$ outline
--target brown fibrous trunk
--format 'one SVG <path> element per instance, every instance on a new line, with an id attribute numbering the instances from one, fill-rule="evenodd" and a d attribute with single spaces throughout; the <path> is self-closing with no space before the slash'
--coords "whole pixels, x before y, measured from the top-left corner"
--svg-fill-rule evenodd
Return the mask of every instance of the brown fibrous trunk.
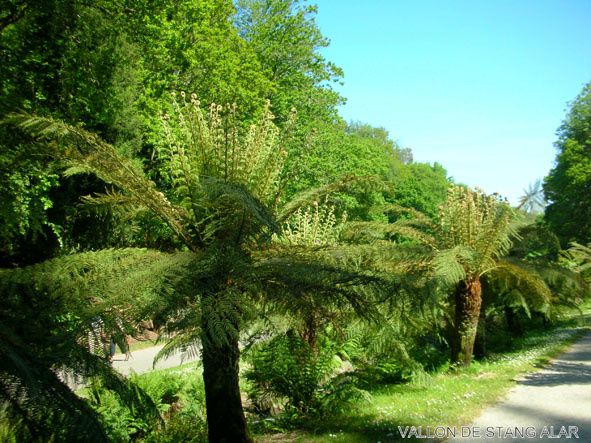
<path id="1" fill-rule="evenodd" d="M 472 360 L 474 346 L 478 325 L 482 300 L 481 295 L 481 284 L 478 278 L 463 281 L 458 284 L 455 293 L 455 321 L 452 340 L 451 355 L 451 360 L 453 364 L 457 364 L 463 366 L 469 366 Z"/>

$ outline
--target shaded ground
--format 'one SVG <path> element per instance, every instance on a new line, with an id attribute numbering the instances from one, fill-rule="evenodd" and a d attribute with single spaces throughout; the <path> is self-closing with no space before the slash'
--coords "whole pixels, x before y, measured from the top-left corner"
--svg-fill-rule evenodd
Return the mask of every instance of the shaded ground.
<path id="1" fill-rule="evenodd" d="M 556 358 L 550 366 L 538 372 L 524 376 L 516 387 L 511 390 L 503 402 L 484 411 L 474 423 L 463 429 L 465 434 L 474 433 L 475 429 L 480 429 L 480 438 L 473 437 L 451 439 L 447 442 L 510 441 L 551 441 L 566 440 L 569 435 L 571 441 L 577 439 L 583 442 L 591 442 L 591 333 L 570 347 L 568 351 Z"/>

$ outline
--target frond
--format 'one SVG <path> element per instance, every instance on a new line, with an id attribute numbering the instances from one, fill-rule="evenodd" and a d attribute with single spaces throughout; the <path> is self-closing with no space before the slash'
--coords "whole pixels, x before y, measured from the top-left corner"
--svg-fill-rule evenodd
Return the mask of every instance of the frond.
<path id="1" fill-rule="evenodd" d="M 316 305 L 320 308 L 328 305 L 344 307 L 348 306 L 364 317 L 371 316 L 375 313 L 370 301 L 380 291 L 387 291 L 383 280 L 377 276 L 355 270 L 355 264 L 346 259 L 347 251 L 340 248 L 332 248 L 328 250 L 320 250 L 314 251 L 302 249 L 298 256 L 292 252 L 284 254 L 278 253 L 268 255 L 264 258 L 259 258 L 255 265 L 255 273 L 253 277 L 264 290 L 268 301 L 282 305 L 293 312 Z"/>
<path id="2" fill-rule="evenodd" d="M 438 240 L 438 246 L 439 250 L 450 249 L 459 246 L 471 248 L 478 259 L 472 262 L 471 274 L 481 274 L 493 267 L 496 260 L 507 252 L 511 246 L 511 238 L 517 234 L 515 225 L 516 213 L 509 205 L 496 194 L 487 195 L 478 189 L 473 190 L 465 187 L 452 185 L 448 190 L 448 194 L 445 204 L 440 206 L 439 213 L 435 235 Z"/>
<path id="3" fill-rule="evenodd" d="M 219 222 L 203 230 L 210 237 L 217 235 L 221 229 L 229 231 L 229 235 L 234 236 L 239 244 L 244 237 L 253 236 L 261 232 L 274 233 L 279 231 L 279 227 L 268 207 L 254 196 L 243 184 L 233 183 L 217 179 L 207 179 L 204 183 L 206 191 L 207 201 L 211 202 L 210 215 L 211 219 Z M 203 223 L 208 224 L 209 220 L 205 219 Z"/>
<path id="4" fill-rule="evenodd" d="M 319 202 L 325 200 L 327 196 L 336 192 L 344 190 L 367 179 L 348 175 L 342 177 L 338 180 L 329 184 L 301 192 L 295 196 L 287 203 L 282 207 L 278 213 L 277 218 L 279 222 L 285 222 L 295 213 L 300 209 L 311 206 L 316 202 Z"/>
<path id="5" fill-rule="evenodd" d="M 312 206 L 305 209 L 300 208 L 284 223 L 282 233 L 274 237 L 275 241 L 282 243 L 296 245 L 320 246 L 327 245 L 337 245 L 346 220 L 346 214 L 344 214 L 341 220 L 337 220 L 334 206 L 324 204 L 320 206 L 316 201 Z"/>
<path id="6" fill-rule="evenodd" d="M 577 272 L 585 273 L 591 269 L 591 243 L 586 246 L 576 242 L 572 242 L 569 249 L 566 251 L 565 256 L 576 264 L 575 268 Z"/>
<path id="7" fill-rule="evenodd" d="M 434 255 L 432 263 L 436 276 L 441 279 L 447 286 L 453 286 L 463 280 L 467 277 L 467 270 L 472 269 L 475 258 L 475 253 L 471 248 L 461 245 L 451 248 L 437 251 Z"/>
<path id="8" fill-rule="evenodd" d="M 87 213 L 90 215 L 102 214 L 107 215 L 113 215 L 124 224 L 130 223 L 133 220 L 138 218 L 146 212 L 147 208 L 143 207 L 141 203 L 132 197 L 119 192 L 113 189 L 108 189 L 103 193 L 98 193 L 81 197 L 78 207 L 82 213 Z"/>
<path id="9" fill-rule="evenodd" d="M 157 190 L 153 182 L 146 178 L 141 169 L 131 160 L 118 154 L 116 150 L 97 136 L 79 127 L 73 126 L 50 118 L 40 117 L 24 113 L 9 115 L 3 122 L 17 126 L 25 132 L 37 139 L 51 144 L 55 156 L 66 161 L 69 165 L 78 168 L 73 170 L 70 166 L 69 171 L 91 171 L 104 181 L 112 184 L 130 195 L 143 206 L 147 208 L 169 225 L 174 232 L 190 246 L 192 245 L 190 237 L 184 226 L 187 214 L 172 205 L 161 192 Z"/>
<path id="10" fill-rule="evenodd" d="M 143 209 L 140 202 L 132 197 L 123 194 L 113 189 L 108 189 L 103 193 L 99 193 L 92 196 L 85 196 L 81 199 L 83 206 L 97 210 L 123 210 L 126 212 L 136 212 Z"/>
<path id="11" fill-rule="evenodd" d="M 3 362 L 0 366 L 0 400 L 9 404 L 11 412 L 23 420 L 33 438 L 48 441 L 52 440 L 71 441 L 107 442 L 108 440 L 95 412 L 81 399 L 65 385 L 49 367 L 31 356 L 25 356 L 22 349 L 13 352 L 19 354 L 19 359 L 28 366 L 26 374 L 10 364 L 15 360 L 10 357 L 11 353 L 6 354 L 6 349 L 2 349 L 1 353 Z"/>
<path id="12" fill-rule="evenodd" d="M 375 210 L 385 214 L 390 214 L 400 216 L 400 215 L 405 216 L 405 218 L 409 220 L 413 220 L 423 225 L 431 227 L 433 226 L 433 221 L 430 217 L 423 213 L 413 208 L 406 207 L 395 204 L 386 204 L 379 207 Z"/>
<path id="13" fill-rule="evenodd" d="M 196 328 L 189 330 L 185 330 L 168 340 L 164 346 L 155 357 L 153 363 L 154 365 L 161 360 L 166 359 L 174 355 L 181 354 L 181 361 L 183 361 L 197 357 L 200 355 L 201 347 L 201 332 L 200 328 Z"/>
<path id="14" fill-rule="evenodd" d="M 542 313 L 548 313 L 554 298 L 550 289 L 542 277 L 533 269 L 522 263 L 501 260 L 493 270 L 488 273 L 486 277 L 490 284 L 494 287 L 497 294 L 503 294 L 511 300 L 513 304 L 517 303 L 527 311 L 534 311 Z"/>
<path id="15" fill-rule="evenodd" d="M 400 220 L 387 226 L 390 226 L 384 231 L 391 235 L 396 234 L 411 239 L 420 243 L 433 249 L 437 249 L 438 245 L 437 238 L 432 233 L 432 227 L 431 223 L 424 224 L 416 220 Z"/>
<path id="16" fill-rule="evenodd" d="M 201 335 L 202 343 L 207 340 L 206 344 L 216 347 L 229 344 L 234 340 L 238 340 L 240 327 L 242 325 L 244 317 L 244 310 L 247 304 L 244 299 L 244 294 L 235 287 L 230 286 L 214 294 L 201 297 L 202 320 L 206 323 L 202 324 L 203 332 Z"/>
<path id="17" fill-rule="evenodd" d="M 202 109 L 199 101 L 193 93 L 189 101 L 185 93 L 181 92 L 179 101 L 175 92 L 170 113 L 163 116 L 163 127 L 167 144 L 160 149 L 163 158 L 166 162 L 173 185 L 181 198 L 190 197 L 190 193 L 203 186 L 200 182 L 205 178 L 222 180 L 242 185 L 256 198 L 268 204 L 275 200 L 288 152 L 282 146 L 278 128 L 274 125 L 269 102 L 267 105 L 258 124 L 252 124 L 246 134 L 241 133 L 236 117 L 236 105 L 221 105 L 211 104 L 207 113 Z"/>

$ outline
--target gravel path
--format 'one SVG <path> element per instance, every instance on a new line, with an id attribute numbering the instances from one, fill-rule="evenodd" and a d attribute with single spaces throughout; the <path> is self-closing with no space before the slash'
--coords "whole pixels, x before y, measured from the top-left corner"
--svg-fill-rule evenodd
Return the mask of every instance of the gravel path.
<path id="1" fill-rule="evenodd" d="M 498 442 L 502 441 L 525 442 L 539 441 L 543 442 L 572 441 L 591 442 L 591 333 L 570 347 L 568 351 L 553 360 L 552 364 L 539 372 L 526 375 L 509 393 L 503 402 L 487 410 L 471 425 L 457 429 L 457 433 L 472 433 L 472 437 L 451 439 L 447 442 Z M 475 432 L 479 432 L 481 437 L 476 437 Z"/>
<path id="2" fill-rule="evenodd" d="M 125 362 L 125 355 L 121 354 L 115 354 L 113 361 L 113 367 L 121 373 L 127 376 L 132 371 L 139 374 L 140 373 L 148 372 L 154 369 L 161 369 L 174 367 L 196 360 L 194 359 L 181 360 L 181 354 L 176 354 L 164 360 L 159 361 L 156 366 L 153 366 L 153 360 L 157 353 L 162 349 L 163 345 L 160 345 L 152 347 L 131 352 L 129 359 Z"/>

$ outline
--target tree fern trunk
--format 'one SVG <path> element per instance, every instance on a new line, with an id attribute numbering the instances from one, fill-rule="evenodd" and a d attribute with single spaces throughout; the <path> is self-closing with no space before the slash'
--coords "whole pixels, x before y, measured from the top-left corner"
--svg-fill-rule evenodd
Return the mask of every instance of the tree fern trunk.
<path id="1" fill-rule="evenodd" d="M 206 402 L 208 433 L 208 442 L 213 443 L 251 443 L 252 441 L 248 434 L 244 412 L 242 407 L 239 384 L 239 358 L 240 354 L 237 339 L 229 333 L 226 343 L 218 344 L 204 331 L 203 336 L 203 372 Z M 208 331 L 206 319 L 203 319 L 203 330 Z"/>
<path id="2" fill-rule="evenodd" d="M 454 336 L 452 340 L 451 359 L 453 364 L 454 363 L 466 366 L 470 365 L 472 359 L 482 300 L 481 295 L 481 285 L 479 279 L 476 279 L 463 281 L 458 284 L 455 294 L 455 315 Z"/>

